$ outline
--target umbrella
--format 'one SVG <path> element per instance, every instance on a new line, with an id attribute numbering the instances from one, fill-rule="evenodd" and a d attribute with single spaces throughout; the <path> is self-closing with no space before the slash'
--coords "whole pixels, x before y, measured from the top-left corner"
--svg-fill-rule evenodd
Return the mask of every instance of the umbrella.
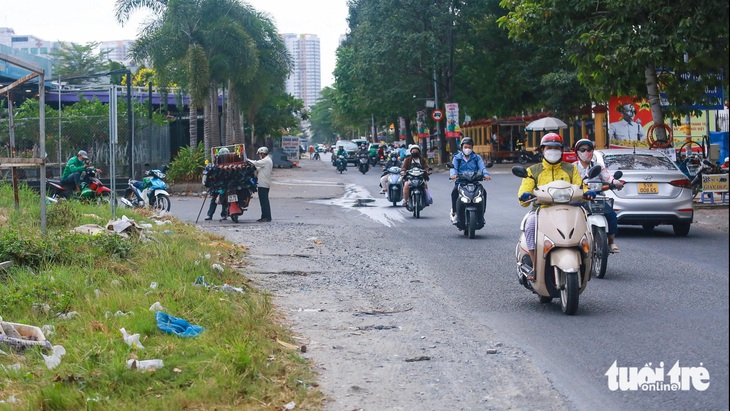
<path id="1" fill-rule="evenodd" d="M 564 129 L 568 127 L 564 122 L 559 119 L 552 117 L 545 117 L 534 121 L 527 125 L 525 129 L 529 131 L 540 131 L 551 130 Z"/>

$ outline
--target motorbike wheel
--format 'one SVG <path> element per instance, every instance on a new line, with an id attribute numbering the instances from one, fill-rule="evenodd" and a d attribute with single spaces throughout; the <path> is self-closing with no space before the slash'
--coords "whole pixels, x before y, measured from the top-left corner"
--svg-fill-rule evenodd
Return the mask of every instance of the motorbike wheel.
<path id="1" fill-rule="evenodd" d="M 237 214 L 235 214 L 230 216 L 232 221 L 235 223 L 238 223 L 239 219 L 239 215 Z"/>
<path id="2" fill-rule="evenodd" d="M 412 198 L 413 216 L 416 218 L 420 218 L 420 204 L 421 199 L 420 197 L 420 193 L 413 195 Z"/>
<path id="3" fill-rule="evenodd" d="M 109 193 L 103 193 L 99 195 L 98 195 L 95 199 L 97 205 L 106 205 L 111 204 L 111 194 Z M 115 205 L 119 205 L 115 197 L 115 199 Z"/>
<path id="4" fill-rule="evenodd" d="M 520 155 L 518 159 L 519 164 L 523 165 L 527 163 L 528 161 L 527 157 L 523 155 Z"/>
<path id="5" fill-rule="evenodd" d="M 163 194 L 156 196 L 155 204 L 153 208 L 154 209 L 158 211 L 163 211 L 170 212 L 171 202 L 168 196 Z"/>
<path id="6" fill-rule="evenodd" d="M 569 315 L 573 315 L 577 312 L 579 301 L 579 296 L 578 273 L 567 273 L 561 272 L 558 274 L 565 276 L 565 287 L 560 290 L 561 308 L 564 314 Z M 556 268 L 554 269 L 558 270 L 560 269 Z"/>
<path id="7" fill-rule="evenodd" d="M 607 234 L 604 229 L 597 227 L 593 227 L 593 253 L 591 267 L 591 275 L 597 278 L 604 278 L 606 273 L 608 253 L 608 243 Z"/>
<path id="8" fill-rule="evenodd" d="M 476 214 L 476 210 L 468 210 L 466 214 L 466 229 L 469 239 L 473 239 L 475 237 L 476 225 L 476 221 L 477 219 Z"/>

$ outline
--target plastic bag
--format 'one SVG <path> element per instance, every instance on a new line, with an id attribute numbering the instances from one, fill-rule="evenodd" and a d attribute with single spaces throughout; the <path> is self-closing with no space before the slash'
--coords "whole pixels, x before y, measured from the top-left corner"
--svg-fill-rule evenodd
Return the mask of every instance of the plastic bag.
<path id="1" fill-rule="evenodd" d="M 190 324 L 185 320 L 171 316 L 161 311 L 157 311 L 155 315 L 156 317 L 158 328 L 165 332 L 177 335 L 181 337 L 196 337 L 206 330 L 203 327 Z"/>
<path id="2" fill-rule="evenodd" d="M 433 204 L 433 199 L 432 197 L 429 189 L 425 189 L 424 192 L 425 190 L 426 201 L 427 205 L 429 205 Z"/>

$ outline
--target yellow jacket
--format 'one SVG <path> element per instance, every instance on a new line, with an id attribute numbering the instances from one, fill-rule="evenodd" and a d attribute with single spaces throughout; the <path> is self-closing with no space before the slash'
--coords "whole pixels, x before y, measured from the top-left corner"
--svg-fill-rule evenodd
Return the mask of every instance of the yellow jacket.
<path id="1" fill-rule="evenodd" d="M 582 181 L 578 169 L 574 164 L 561 162 L 556 164 L 551 164 L 543 159 L 541 164 L 536 164 L 527 168 L 528 177 L 523 179 L 518 191 L 518 199 L 521 194 L 526 192 L 533 193 L 535 187 L 544 185 L 553 181 L 559 180 L 563 180 L 577 185 L 582 186 Z M 521 206 L 526 207 L 533 203 L 519 201 Z M 566 170 L 572 170 L 570 173 Z"/>

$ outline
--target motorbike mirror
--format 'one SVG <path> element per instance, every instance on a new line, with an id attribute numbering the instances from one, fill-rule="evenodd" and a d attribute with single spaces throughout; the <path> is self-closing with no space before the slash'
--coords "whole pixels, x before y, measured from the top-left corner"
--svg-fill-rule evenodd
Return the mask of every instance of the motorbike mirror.
<path id="1" fill-rule="evenodd" d="M 144 167 L 151 167 L 151 164 L 147 162 L 145 164 L 144 162 Z"/>
<path id="2" fill-rule="evenodd" d="M 709 166 L 713 166 L 713 165 L 709 160 L 705 159 L 704 158 L 703 163 Z"/>
<path id="3" fill-rule="evenodd" d="M 524 167 L 518 166 L 513 166 L 511 170 L 513 175 L 518 176 L 516 177 L 524 178 L 528 177 L 527 171 Z"/>
<path id="4" fill-rule="evenodd" d="M 162 169 L 161 167 L 161 171 L 166 172 L 169 170 L 169 166 L 167 164 L 163 164 Z"/>
<path id="5" fill-rule="evenodd" d="M 449 168 L 454 168 L 454 167 L 453 163 L 449 162 L 445 164 L 447 165 L 446 166 Z"/>
<path id="6" fill-rule="evenodd" d="M 623 175 L 622 171 L 619 170 L 615 172 L 613 176 L 614 179 L 620 179 Z"/>
<path id="7" fill-rule="evenodd" d="M 486 168 L 490 168 L 493 167 L 493 163 L 492 162 L 488 162 L 485 166 Z"/>
<path id="8" fill-rule="evenodd" d="M 588 172 L 588 178 L 593 178 L 598 176 L 601 172 L 601 167 L 600 165 L 596 165 L 592 167 L 591 167 Z"/>

